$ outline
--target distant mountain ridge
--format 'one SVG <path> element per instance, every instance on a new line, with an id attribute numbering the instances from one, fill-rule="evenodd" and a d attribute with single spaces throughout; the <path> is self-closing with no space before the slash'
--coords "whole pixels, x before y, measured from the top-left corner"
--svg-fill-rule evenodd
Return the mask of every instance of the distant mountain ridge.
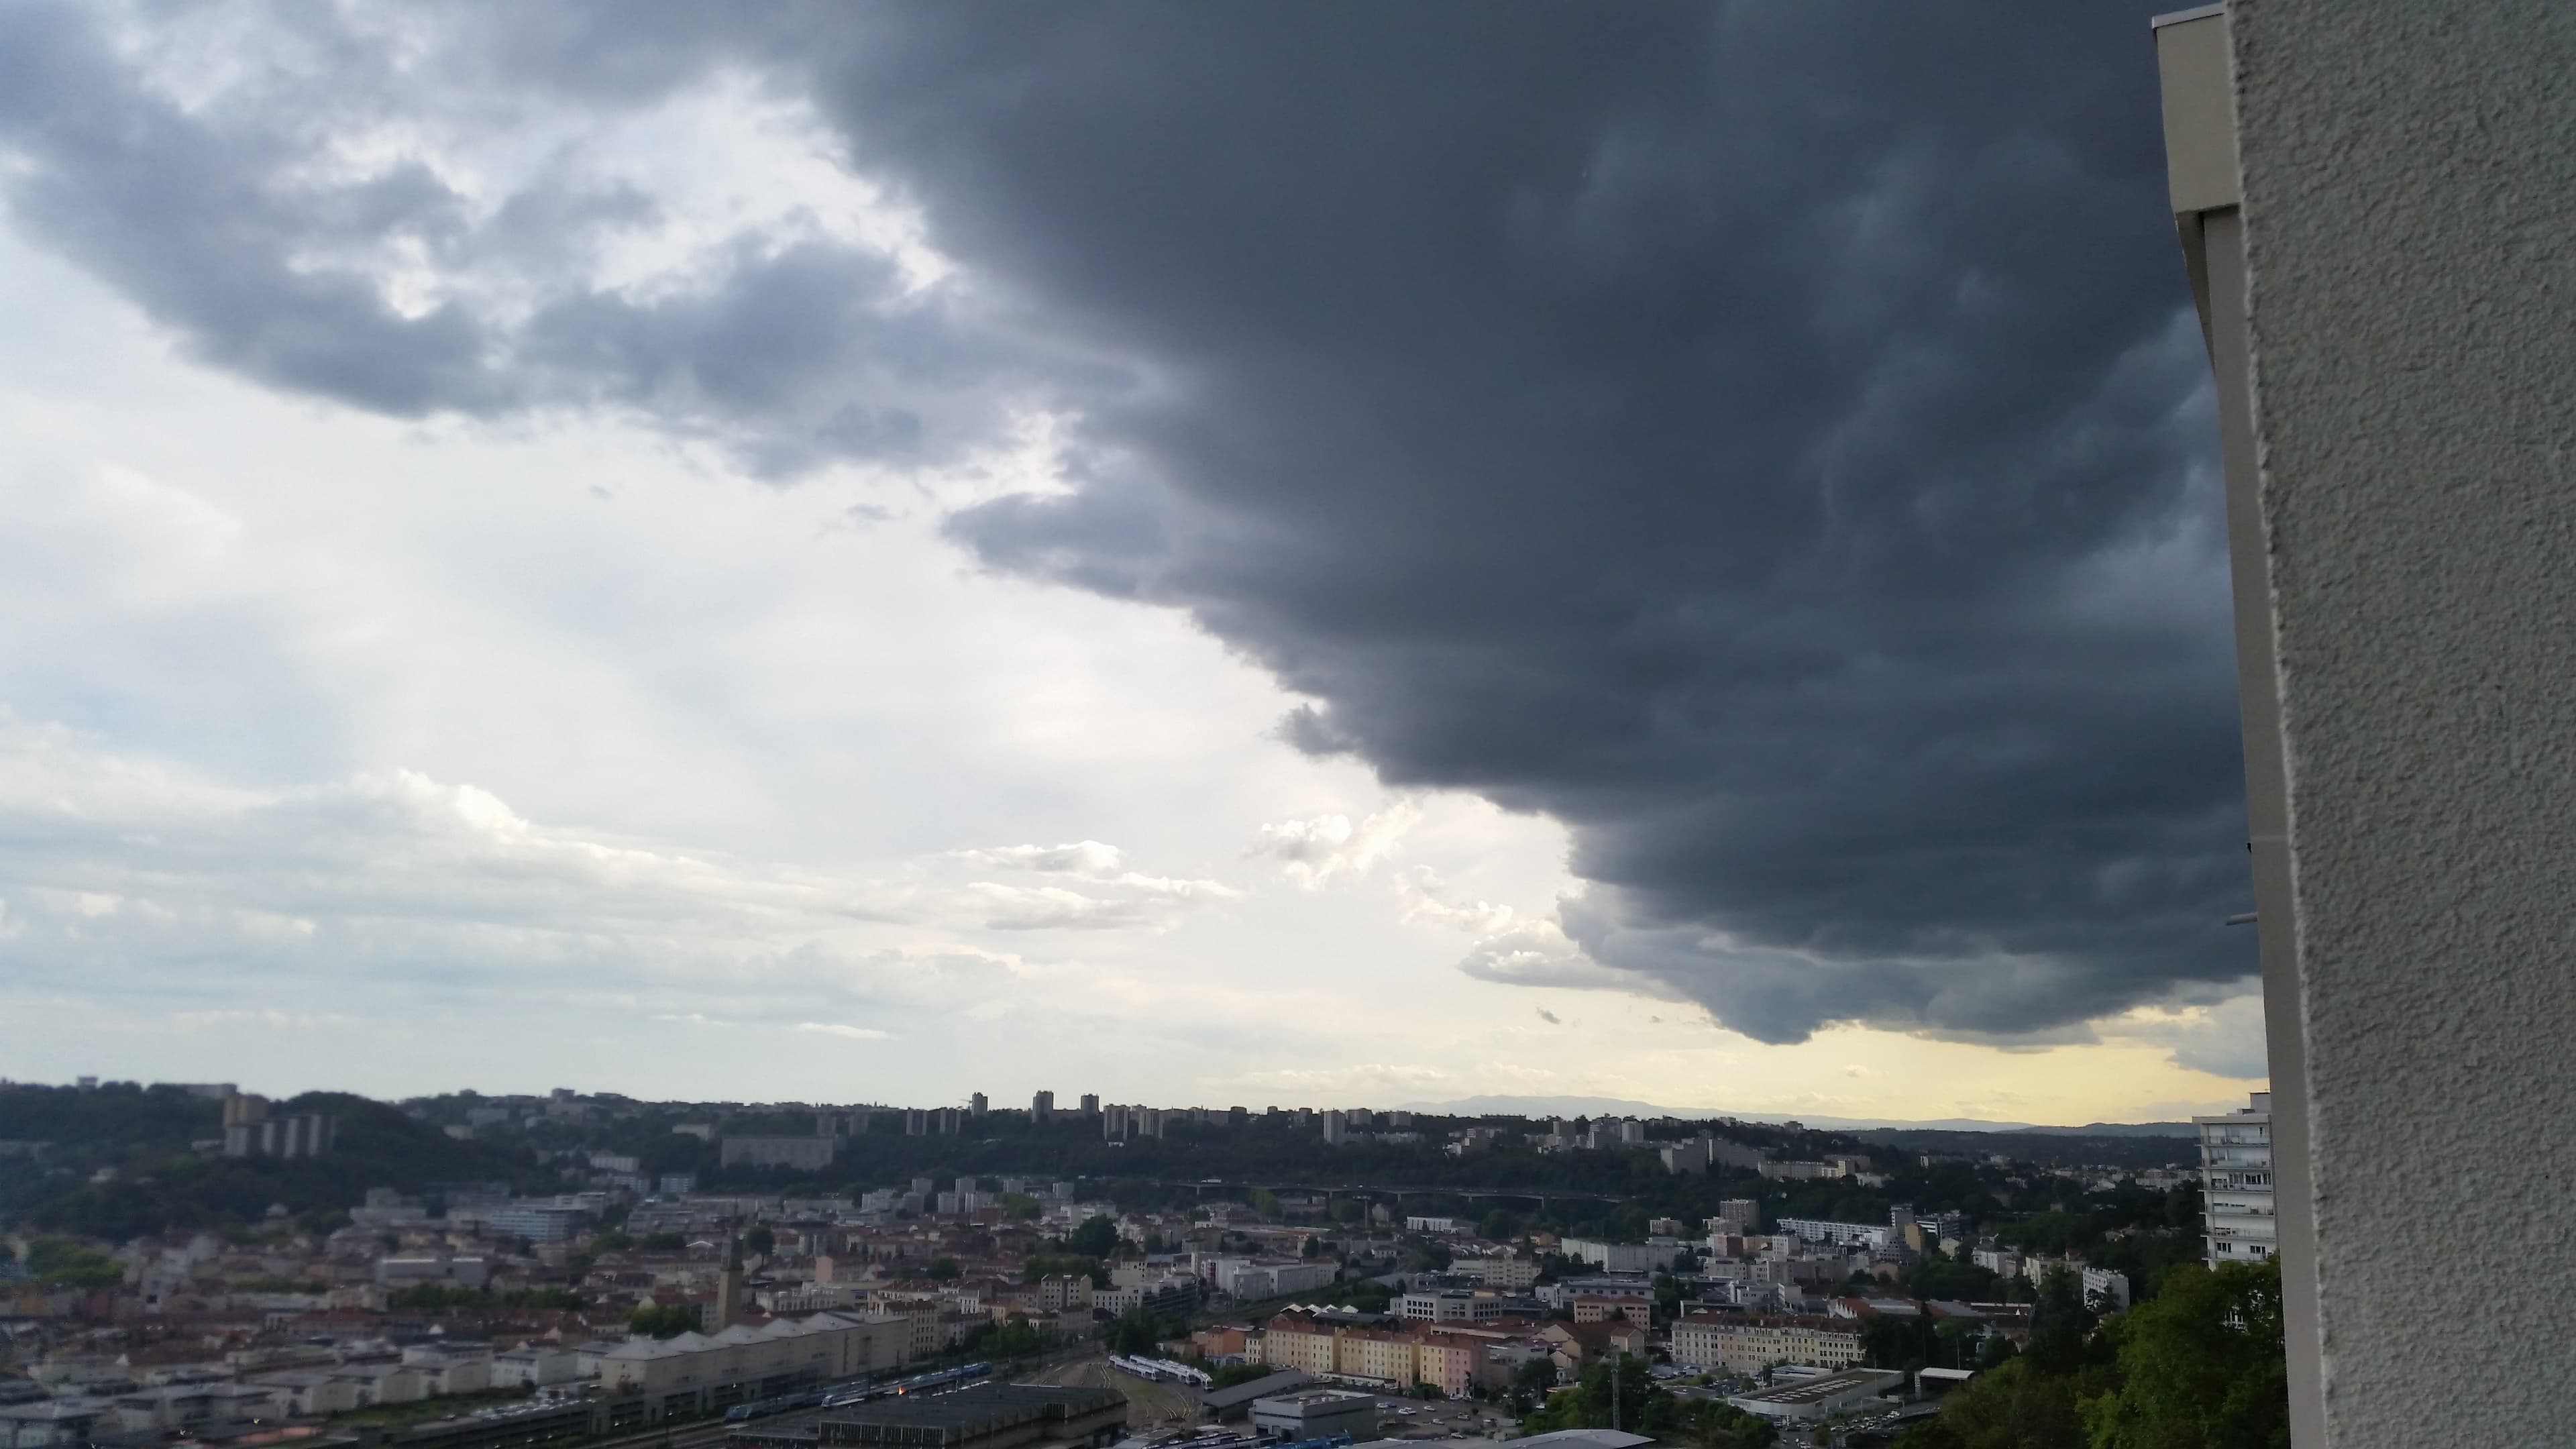
<path id="1" fill-rule="evenodd" d="M 2032 1134 L 2110 1137 L 2196 1137 L 2199 1131 L 2190 1121 L 2127 1124 L 2117 1123 L 2094 1123 L 2079 1127 L 2039 1126 L 2017 1129 Z"/>
<path id="2" fill-rule="evenodd" d="M 1789 1121 L 1832 1130 L 1892 1130 L 2038 1134 L 2059 1136 L 2143 1137 L 2190 1137 L 2196 1132 L 2190 1123 L 2094 1123 L 2079 1127 L 1959 1118 L 1912 1120 L 1758 1113 L 1706 1107 L 1677 1108 L 1630 1100 L 1597 1097 L 1482 1095 L 1442 1102 L 1402 1103 L 1403 1110 L 1458 1116 L 1513 1115 L 1535 1118 L 1609 1115 L 1649 1117 L 1704 1118 L 1730 1117 L 1740 1121 L 1775 1125 Z"/>

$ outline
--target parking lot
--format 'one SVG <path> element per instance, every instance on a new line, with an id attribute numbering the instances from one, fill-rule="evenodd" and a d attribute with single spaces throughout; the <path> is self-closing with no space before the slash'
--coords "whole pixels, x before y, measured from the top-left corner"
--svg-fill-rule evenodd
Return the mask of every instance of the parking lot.
<path id="1" fill-rule="evenodd" d="M 1481 1438 L 1498 1437 L 1514 1422 L 1494 1407 L 1469 1401 L 1429 1401 L 1383 1397 L 1378 1400 L 1378 1432 L 1381 1437 L 1416 1439 Z"/>

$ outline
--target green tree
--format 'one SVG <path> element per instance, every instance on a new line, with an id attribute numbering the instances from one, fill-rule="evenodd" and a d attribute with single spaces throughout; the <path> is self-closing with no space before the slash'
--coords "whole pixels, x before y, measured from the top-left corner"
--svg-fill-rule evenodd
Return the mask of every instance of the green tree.
<path id="1" fill-rule="evenodd" d="M 1111 1286 L 1109 1272 L 1094 1258 L 1038 1254 L 1023 1260 L 1023 1282 L 1033 1284 L 1050 1275 L 1074 1275 L 1087 1276 L 1095 1289 Z"/>
<path id="2" fill-rule="evenodd" d="M 1274 1370 L 1265 1365 L 1247 1363 L 1225 1364 L 1213 1370 L 1211 1389 L 1221 1390 L 1241 1385 L 1270 1375 Z"/>
<path id="3" fill-rule="evenodd" d="M 976 1351 L 995 1358 L 1019 1358 L 1034 1355 L 1043 1347 L 1039 1334 L 1024 1317 L 1013 1316 L 1004 1323 L 990 1327 L 978 1342 Z"/>
<path id="4" fill-rule="evenodd" d="M 2214 1273 L 2196 1266 L 2177 1268 L 2157 1297 L 2097 1327 L 2056 1274 L 2043 1286 L 2029 1349 L 2014 1356 L 1990 1339 L 1978 1378 L 1948 1395 L 1937 1418 L 1909 1429 L 1899 1445 L 1909 1449 L 2287 1449 L 2287 1398 L 2277 1266 L 2231 1265 Z"/>
<path id="5" fill-rule="evenodd" d="M 318 1294 L 328 1292 L 328 1284 L 318 1280 L 304 1280 L 284 1277 L 261 1275 L 236 1280 L 230 1285 L 234 1291 L 249 1293 Z"/>
<path id="6" fill-rule="evenodd" d="M 1905 1285 L 1919 1298 L 1973 1302 L 1991 1301 L 2000 1280 L 1993 1271 L 1931 1251 L 1908 1269 L 1904 1276 Z"/>
<path id="7" fill-rule="evenodd" d="M 1485 1215 L 1478 1225 L 1478 1232 L 1481 1237 L 1498 1242 L 1508 1242 L 1517 1239 L 1523 1230 L 1522 1221 L 1518 1215 L 1506 1209 L 1496 1208 Z"/>
<path id="8" fill-rule="evenodd" d="M 387 1305 L 392 1310 L 437 1313 L 458 1307 L 487 1305 L 491 1301 L 488 1296 L 475 1290 L 444 1283 L 418 1283 L 398 1289 L 387 1295 Z"/>
<path id="9" fill-rule="evenodd" d="M 1672 1400 L 1671 1423 L 1654 1426 L 1666 1438 L 1680 1438 L 1708 1449 L 1768 1449 L 1777 1443 L 1777 1430 L 1771 1421 L 1715 1400 Z"/>
<path id="10" fill-rule="evenodd" d="M 2068 1268 L 2051 1268 L 2039 1286 L 2034 1306 L 2031 1351 L 2045 1359 L 2054 1353 L 2062 1357 L 2070 1351 L 2068 1345 L 2080 1343 L 2094 1328 L 2099 1318 L 2083 1300 L 2079 1275 Z"/>
<path id="11" fill-rule="evenodd" d="M 1877 1314 L 1867 1318 L 1862 1330 L 1862 1343 L 1869 1367 L 1910 1371 L 1932 1364 L 1940 1353 L 1935 1321 L 1924 1315 Z"/>
<path id="12" fill-rule="evenodd" d="M 1610 1428 L 1615 1411 L 1623 1429 L 1639 1432 L 1652 1413 L 1654 1397 L 1663 1394 L 1650 1375 L 1648 1361 L 1642 1357 L 1619 1355 L 1615 1359 L 1598 1361 L 1584 1368 L 1571 1389 L 1550 1395 L 1542 1407 L 1523 1421 L 1523 1434 L 1574 1428 Z"/>
<path id="13" fill-rule="evenodd" d="M 2290 1445 L 2280 1278 L 2277 1263 L 2175 1270 L 2156 1298 L 2132 1310 L 2117 1323 L 2120 1387 L 2085 1406 L 2092 1449 L 2164 1449 L 2177 1444 L 2211 1449 L 2286 1449 Z"/>
<path id="14" fill-rule="evenodd" d="M 1656 1315 L 1667 1322 L 1678 1317 L 1682 1295 L 1681 1286 L 1675 1276 L 1668 1272 L 1660 1272 L 1654 1275 L 1652 1285 Z"/>
<path id="15" fill-rule="evenodd" d="M 1508 1399 L 1515 1412 L 1525 1415 L 1544 1402 L 1556 1384 L 1557 1370 L 1553 1362 L 1545 1356 L 1533 1356 L 1524 1360 L 1513 1374 L 1507 1392 Z"/>
<path id="16" fill-rule="evenodd" d="M 1175 1336 L 1184 1329 L 1182 1325 L 1168 1323 L 1138 1308 L 1111 1322 L 1104 1333 L 1104 1339 L 1113 1352 L 1134 1355 L 1153 1354 L 1166 1338 Z"/>
<path id="17" fill-rule="evenodd" d="M 1624 1355 L 1587 1366 L 1573 1388 L 1548 1396 L 1542 1407 L 1522 1420 L 1524 1434 L 1560 1429 L 1611 1427 L 1614 1414 L 1621 1429 L 1666 1440 L 1694 1443 L 1709 1449 L 1765 1449 L 1774 1444 L 1776 1431 L 1768 1421 L 1712 1399 L 1680 1399 L 1652 1379 L 1646 1359 Z M 1542 1359 L 1523 1365 L 1523 1374 L 1534 1364 L 1545 1365 Z M 1521 1385 L 1515 1380 L 1515 1399 L 1521 1397 Z"/>
<path id="18" fill-rule="evenodd" d="M 776 1243 L 774 1231 L 767 1224 L 757 1224 L 743 1235 L 743 1246 L 748 1252 L 765 1257 L 774 1251 Z"/>
<path id="19" fill-rule="evenodd" d="M 25 1275 L 35 1282 L 70 1288 L 88 1289 L 112 1286 L 124 1281 L 124 1267 L 109 1255 L 70 1238 L 53 1236 L 37 1238 L 29 1244 L 25 1261 Z"/>
<path id="20" fill-rule="evenodd" d="M 1383 1284 L 1367 1279 L 1360 1279 L 1339 1284 L 1318 1296 L 1324 1301 L 1368 1313 L 1382 1313 L 1388 1310 L 1393 1301 L 1393 1291 Z"/>
<path id="21" fill-rule="evenodd" d="M 2086 1443 L 2082 1404 L 2089 1390 L 2107 1386 L 2115 1370 L 2105 1362 L 2076 1375 L 2043 1374 L 2029 1357 L 2013 1360 L 1950 1393 L 1937 1417 L 1910 1428 L 1899 1441 L 1900 1449 L 2076 1449 Z"/>
<path id="22" fill-rule="evenodd" d="M 501 1307 L 576 1310 L 584 1306 L 585 1300 L 575 1291 L 562 1287 L 516 1290 L 500 1295 L 444 1283 L 421 1283 L 402 1288 L 387 1296 L 390 1309 L 438 1314 L 457 1309 Z"/>
<path id="23" fill-rule="evenodd" d="M 501 1306 L 517 1308 L 536 1308 L 572 1311 L 586 1306 L 586 1300 L 576 1291 L 561 1286 L 537 1289 L 519 1290 L 501 1295 L 498 1301 Z"/>
<path id="24" fill-rule="evenodd" d="M 925 1271 L 927 1277 L 936 1282 L 950 1282 L 962 1277 L 962 1268 L 954 1257 L 942 1256 L 931 1261 Z"/>
<path id="25" fill-rule="evenodd" d="M 1117 1251 L 1120 1241 L 1115 1221 L 1105 1215 L 1095 1214 L 1084 1221 L 1065 1239 L 1065 1246 L 1071 1252 L 1093 1259 L 1110 1257 Z"/>
<path id="26" fill-rule="evenodd" d="M 1003 1193 L 999 1199 L 1006 1219 L 1014 1221 L 1033 1221 L 1039 1216 L 1040 1208 L 1035 1197 L 1020 1193 Z"/>
<path id="27" fill-rule="evenodd" d="M 1995 1225 L 1995 1231 L 2003 1241 L 2033 1252 L 2054 1255 L 2090 1247 L 2100 1236 L 2092 1221 L 2083 1215 L 2053 1208 L 2021 1221 Z"/>
<path id="28" fill-rule="evenodd" d="M 628 1320 L 630 1332 L 661 1340 L 672 1338 L 697 1328 L 699 1319 L 697 1306 L 687 1304 L 648 1304 L 636 1308 Z"/>

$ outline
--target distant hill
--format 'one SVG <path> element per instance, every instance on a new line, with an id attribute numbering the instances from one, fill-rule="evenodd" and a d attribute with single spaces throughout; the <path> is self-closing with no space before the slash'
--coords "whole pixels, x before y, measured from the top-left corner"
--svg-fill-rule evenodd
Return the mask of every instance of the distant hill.
<path id="1" fill-rule="evenodd" d="M 2035 1134 L 2095 1137 L 2167 1137 L 2196 1138 L 2198 1130 L 2191 1122 L 2152 1122 L 2139 1124 L 2095 1123 L 2079 1127 L 2035 1126 L 2010 1129 L 2016 1131 Z"/>
<path id="2" fill-rule="evenodd" d="M 1596 1097 L 1482 1095 L 1445 1102 L 1403 1103 L 1403 1110 L 1454 1116 L 1516 1115 L 1535 1119 L 1602 1115 L 1694 1119 L 1730 1117 L 1740 1121 L 1775 1125 L 1794 1120 L 1806 1126 L 1839 1131 L 1882 1129 L 1984 1133 L 2020 1133 L 2080 1137 L 2194 1137 L 2197 1131 L 2189 1122 L 2107 1123 L 2067 1126 L 1959 1118 L 1912 1120 L 1746 1112 L 1712 1107 L 1678 1108 L 1631 1100 Z"/>
<path id="3" fill-rule="evenodd" d="M 52 1143 L 42 1161 L 20 1158 L 0 1162 L 0 1222 L 23 1218 L 43 1228 L 116 1239 L 172 1228 L 216 1228 L 258 1221 L 273 1204 L 313 1226 L 337 1219 L 370 1188 L 385 1186 L 416 1195 L 444 1182 L 499 1182 L 523 1189 L 552 1189 L 557 1174 L 539 1167 L 525 1146 L 458 1141 L 384 1103 L 344 1094 L 314 1092 L 273 1105 L 276 1115 L 321 1111 L 337 1118 L 335 1147 L 321 1157 L 288 1161 L 203 1155 L 191 1145 L 221 1136 L 220 1105 L 169 1087 L 111 1083 L 90 1091 L 21 1085 L 0 1087 L 0 1137 Z"/>

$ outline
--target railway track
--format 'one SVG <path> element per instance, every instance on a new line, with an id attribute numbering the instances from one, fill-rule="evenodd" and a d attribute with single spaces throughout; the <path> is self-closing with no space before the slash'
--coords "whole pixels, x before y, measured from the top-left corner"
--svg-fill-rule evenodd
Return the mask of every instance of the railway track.
<path id="1" fill-rule="evenodd" d="M 829 1411 L 818 1407 L 765 1417 L 746 1424 L 733 1424 L 716 1417 L 675 1424 L 662 1424 L 570 1444 L 567 1449 L 722 1449 L 734 1429 L 755 1425 L 767 1429 L 813 1422 Z M 1005 1379 L 1018 1372 L 1039 1372 L 1073 1361 L 1101 1356 L 1097 1345 L 1084 1344 L 1035 1356 L 1031 1362 L 1000 1365 L 992 1376 Z"/>

